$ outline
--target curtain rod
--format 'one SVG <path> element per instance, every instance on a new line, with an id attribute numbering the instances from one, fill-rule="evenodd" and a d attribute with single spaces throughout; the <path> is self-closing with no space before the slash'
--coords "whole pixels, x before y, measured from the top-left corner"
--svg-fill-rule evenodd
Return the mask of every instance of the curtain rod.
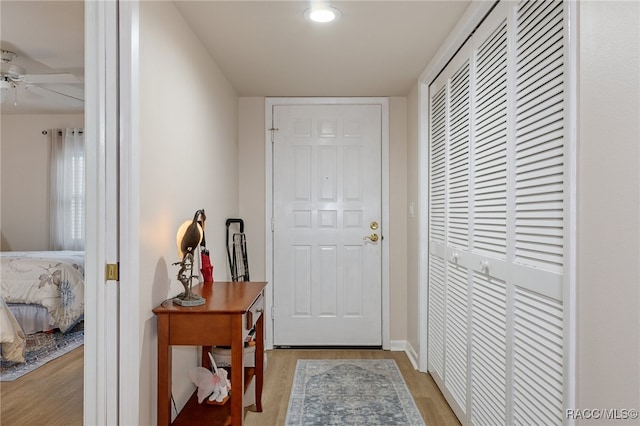
<path id="1" fill-rule="evenodd" d="M 48 130 L 43 130 L 42 133 L 43 135 L 47 135 L 48 134 Z M 58 135 L 62 136 L 62 131 L 58 131 Z M 77 131 L 81 134 L 83 134 L 83 130 L 81 130 Z"/>

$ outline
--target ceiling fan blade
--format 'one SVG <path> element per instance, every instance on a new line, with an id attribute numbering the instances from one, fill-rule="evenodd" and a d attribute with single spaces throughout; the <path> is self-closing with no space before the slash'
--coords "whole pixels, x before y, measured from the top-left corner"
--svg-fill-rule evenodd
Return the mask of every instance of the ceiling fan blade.
<path id="1" fill-rule="evenodd" d="M 31 85 L 25 86 L 25 90 L 41 96 L 46 97 L 57 100 L 62 101 L 74 106 L 82 106 L 84 103 L 84 99 L 74 96 L 60 92 L 47 88 Z"/>
<path id="2" fill-rule="evenodd" d="M 31 75 L 27 74 L 22 76 L 21 80 L 29 84 L 83 84 L 77 77 L 72 74 L 68 73 L 60 73 L 58 74 L 35 74 Z"/>

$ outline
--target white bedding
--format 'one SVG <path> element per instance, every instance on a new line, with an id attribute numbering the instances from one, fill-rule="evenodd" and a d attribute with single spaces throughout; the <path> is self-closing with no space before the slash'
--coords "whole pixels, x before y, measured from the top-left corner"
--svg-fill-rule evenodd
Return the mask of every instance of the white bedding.
<path id="1" fill-rule="evenodd" d="M 3 298 L 0 296 L 0 340 L 2 351 L 2 358 L 8 361 L 21 363 L 25 362 L 24 356 L 25 346 L 25 335 L 15 318 L 7 306 Z"/>
<path id="2" fill-rule="evenodd" d="M 51 326 L 65 332 L 81 318 L 84 312 L 84 252 L 72 251 L 67 251 L 45 252 L 0 252 L 0 294 L 7 303 L 15 303 L 36 304 L 44 306 L 49 312 L 51 316 Z"/>

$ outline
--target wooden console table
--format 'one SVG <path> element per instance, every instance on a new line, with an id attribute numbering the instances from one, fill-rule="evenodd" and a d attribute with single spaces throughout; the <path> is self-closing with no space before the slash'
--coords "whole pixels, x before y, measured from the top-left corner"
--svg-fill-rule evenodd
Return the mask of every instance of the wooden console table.
<path id="1" fill-rule="evenodd" d="M 198 404 L 195 392 L 174 421 L 173 425 L 225 424 L 242 425 L 244 418 L 243 400 L 245 387 L 255 372 L 255 405 L 258 412 L 262 411 L 261 397 L 263 385 L 264 359 L 264 325 L 263 318 L 265 282 L 216 282 L 197 285 L 193 290 L 207 300 L 205 305 L 194 307 L 183 307 L 175 304 L 169 299 L 153 310 L 158 318 L 158 375 L 157 418 L 158 426 L 171 425 L 171 393 L 172 345 L 202 346 L 202 366 L 210 369 L 210 363 L 207 353 L 211 346 L 231 346 L 231 399 L 223 405 Z M 250 330 L 255 324 L 256 332 L 255 368 L 245 368 L 243 364 L 244 341 Z"/>

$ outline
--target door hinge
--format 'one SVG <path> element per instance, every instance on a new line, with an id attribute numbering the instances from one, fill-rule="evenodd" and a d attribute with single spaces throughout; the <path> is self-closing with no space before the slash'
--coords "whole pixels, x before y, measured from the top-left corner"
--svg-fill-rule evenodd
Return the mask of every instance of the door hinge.
<path id="1" fill-rule="evenodd" d="M 105 271 L 106 280 L 110 280 L 119 281 L 119 263 L 116 263 L 112 264 L 106 264 L 106 273 Z"/>
<path id="2" fill-rule="evenodd" d="M 267 130 L 271 131 L 271 142 L 273 145 L 274 141 L 274 136 L 276 131 L 280 131 L 278 130 L 280 129 L 276 128 L 273 127 Z"/>

